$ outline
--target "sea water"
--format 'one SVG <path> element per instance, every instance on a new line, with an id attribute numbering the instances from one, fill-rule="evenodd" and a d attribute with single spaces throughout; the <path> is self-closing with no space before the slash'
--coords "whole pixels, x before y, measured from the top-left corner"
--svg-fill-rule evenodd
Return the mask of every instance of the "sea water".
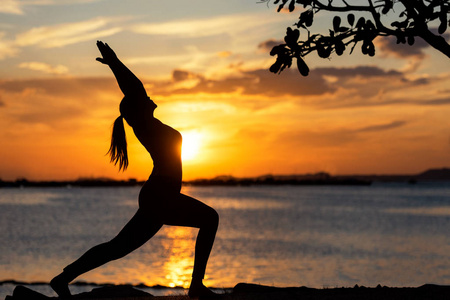
<path id="1" fill-rule="evenodd" d="M 450 281 L 450 189 L 449 183 L 375 184 L 368 186 L 269 186 L 203 187 L 183 186 L 183 192 L 200 200 L 216 209 L 220 216 L 220 224 L 213 250 L 208 265 L 205 283 L 209 286 L 226 289 L 242 282 L 281 286 L 335 287 L 360 285 L 417 286 L 427 283 L 449 285 Z M 11 280 L 29 282 L 46 282 L 91 247 L 114 237 L 136 211 L 139 187 L 76 188 L 0 188 L 0 281 Z M 194 248 L 197 230 L 190 228 L 165 226 L 145 245 L 122 259 L 111 262 L 79 277 L 78 281 L 96 283 L 161 285 L 167 287 L 188 287 L 193 264 Z M 15 284 L 0 284 L 0 298 L 12 292 Z M 55 294 L 44 284 L 40 290 L 50 296 Z M 81 287 L 71 286 L 72 292 L 78 292 Z M 163 290 L 167 294 L 174 290 Z"/>

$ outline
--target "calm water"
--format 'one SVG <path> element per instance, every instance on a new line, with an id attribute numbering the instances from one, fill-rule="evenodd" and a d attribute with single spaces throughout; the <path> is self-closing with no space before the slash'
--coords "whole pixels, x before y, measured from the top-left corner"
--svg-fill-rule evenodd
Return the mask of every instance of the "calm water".
<path id="1" fill-rule="evenodd" d="M 184 187 L 183 192 L 195 197 L 217 209 L 221 218 L 217 238 L 208 267 L 206 284 L 216 287 L 231 287 L 240 282 L 246 282 L 282 286 L 328 287 L 361 285 L 418 286 L 427 283 L 450 284 L 450 184 L 376 184 L 372 186 L 353 186 L 205 187 Z M 41 281 L 47 282 L 66 265 L 76 259 L 90 247 L 113 237 L 136 211 L 139 188 L 27 188 L 23 189 L 0 189 L 0 280 Z M 172 286 L 188 286 L 193 263 L 193 250 L 197 231 L 193 229 L 167 226 L 145 245 L 125 258 L 110 263 L 79 277 L 80 281 L 103 283 L 123 283 Z M 13 285 L 0 285 L 0 298 L 12 292 Z"/>

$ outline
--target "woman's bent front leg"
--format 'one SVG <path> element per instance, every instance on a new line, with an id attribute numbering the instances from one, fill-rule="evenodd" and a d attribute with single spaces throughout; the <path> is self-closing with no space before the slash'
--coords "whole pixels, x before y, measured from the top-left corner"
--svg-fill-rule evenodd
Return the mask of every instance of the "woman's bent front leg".
<path id="1" fill-rule="evenodd" d="M 202 283 L 205 274 L 207 262 L 209 258 L 215 238 L 219 222 L 219 218 L 218 214 L 214 209 L 199 201 L 191 197 L 181 194 L 177 198 L 170 200 L 170 210 L 164 212 L 162 219 L 163 223 L 168 225 L 183 226 L 199 228 L 195 249 L 194 267 L 193 272 L 191 286 L 189 292 L 189 296 L 198 296 L 211 293 Z"/>

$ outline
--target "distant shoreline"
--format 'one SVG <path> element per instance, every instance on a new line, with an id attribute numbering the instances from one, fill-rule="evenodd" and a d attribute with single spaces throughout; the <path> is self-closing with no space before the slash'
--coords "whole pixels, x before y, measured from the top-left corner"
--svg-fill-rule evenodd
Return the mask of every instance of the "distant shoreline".
<path id="1" fill-rule="evenodd" d="M 369 185 L 375 182 L 403 182 L 413 184 L 420 182 L 450 182 L 450 168 L 442 168 L 440 169 L 430 169 L 418 174 L 392 175 L 332 175 L 322 172 L 311 174 L 277 175 L 266 175 L 255 177 L 240 178 L 226 175 L 208 179 L 197 179 L 183 182 L 184 185 L 197 186 L 241 186 L 264 185 L 365 185 Z M 144 182 L 133 178 L 126 180 L 117 180 L 106 178 L 81 178 L 76 180 L 56 181 L 30 181 L 24 178 L 13 181 L 4 181 L 0 179 L 0 188 L 5 187 L 18 187 L 16 188 L 28 187 L 120 187 L 141 186 Z"/>

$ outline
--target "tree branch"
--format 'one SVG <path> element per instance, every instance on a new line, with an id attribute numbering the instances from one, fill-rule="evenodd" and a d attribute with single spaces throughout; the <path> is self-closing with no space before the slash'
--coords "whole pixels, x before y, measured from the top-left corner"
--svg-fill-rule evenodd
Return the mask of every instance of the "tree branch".
<path id="1" fill-rule="evenodd" d="M 313 5 L 316 5 L 318 8 L 323 9 L 328 11 L 339 12 L 363 11 L 371 12 L 371 7 L 369 6 L 353 6 L 348 4 L 347 2 L 343 1 L 346 6 L 333 6 L 331 5 L 332 1 L 329 1 L 327 5 L 319 1 L 321 0 L 313 0 Z"/>
<path id="2" fill-rule="evenodd" d="M 450 58 L 450 46 L 446 41 L 444 37 L 437 35 L 433 34 L 426 26 L 422 29 L 417 31 L 419 37 L 423 38 L 428 44 L 445 55 Z"/>

